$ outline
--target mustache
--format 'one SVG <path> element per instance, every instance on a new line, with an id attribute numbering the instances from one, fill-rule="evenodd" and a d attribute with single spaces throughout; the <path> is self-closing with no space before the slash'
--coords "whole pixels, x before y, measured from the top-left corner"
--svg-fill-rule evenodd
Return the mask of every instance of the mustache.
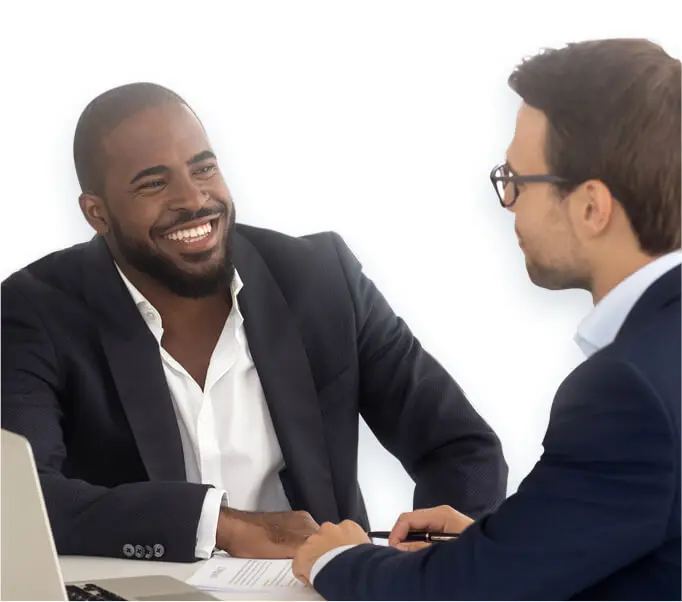
<path id="1" fill-rule="evenodd" d="M 175 211 L 176 218 L 171 222 L 165 223 L 156 227 L 155 230 L 158 232 L 163 232 L 168 230 L 199 219 L 205 218 L 216 219 L 228 214 L 227 205 L 221 204 L 213 207 L 204 207 L 194 212 L 182 209 Z"/>

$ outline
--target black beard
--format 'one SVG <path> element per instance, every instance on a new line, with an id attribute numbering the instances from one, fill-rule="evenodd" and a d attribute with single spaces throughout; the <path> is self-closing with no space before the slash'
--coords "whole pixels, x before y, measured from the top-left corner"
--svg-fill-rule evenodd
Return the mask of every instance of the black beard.
<path id="1" fill-rule="evenodd" d="M 232 245 L 235 228 L 235 214 L 234 205 L 229 213 L 223 246 L 225 250 L 223 261 L 209 271 L 199 274 L 186 272 L 176 265 L 173 261 L 146 245 L 125 235 L 116 220 L 111 220 L 111 230 L 119 250 L 123 257 L 133 268 L 147 275 L 179 297 L 198 299 L 228 290 L 233 280 L 235 270 L 232 259 Z M 198 263 L 208 258 L 213 251 L 210 250 L 202 253 L 193 253 L 190 260 Z"/>

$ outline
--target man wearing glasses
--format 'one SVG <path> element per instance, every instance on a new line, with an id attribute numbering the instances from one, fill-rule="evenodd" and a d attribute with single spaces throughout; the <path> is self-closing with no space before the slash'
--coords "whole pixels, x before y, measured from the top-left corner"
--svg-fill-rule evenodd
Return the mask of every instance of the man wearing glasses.
<path id="1" fill-rule="evenodd" d="M 518 489 L 497 511 L 475 522 L 447 505 L 401 515 L 389 537 L 390 548 L 374 546 L 360 527 L 349 521 L 336 525 L 326 524 L 303 545 L 293 563 L 298 578 L 310 582 L 326 599 L 552 599 L 679 600 L 681 596 L 680 541 L 680 261 L 680 123 L 681 103 L 680 62 L 649 41 L 620 39 L 585 42 L 539 54 L 518 67 L 508 82 L 523 100 L 506 163 L 492 170 L 491 179 L 502 205 L 514 213 L 516 231 L 532 282 L 547 289 L 581 288 L 591 293 L 596 307 L 579 326 L 576 341 L 587 358 L 560 386 L 553 404 L 542 457 Z M 408 543 L 408 530 L 454 534 L 453 541 L 433 545 Z"/>

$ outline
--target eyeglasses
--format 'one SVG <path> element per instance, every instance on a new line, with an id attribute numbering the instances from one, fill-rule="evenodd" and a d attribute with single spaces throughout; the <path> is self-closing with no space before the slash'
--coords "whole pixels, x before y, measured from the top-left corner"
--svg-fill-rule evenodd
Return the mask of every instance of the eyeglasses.
<path id="1" fill-rule="evenodd" d="M 509 208 L 514 205 L 519 195 L 519 184 L 544 182 L 556 184 L 569 183 L 567 179 L 557 176 L 548 174 L 542 175 L 514 175 L 506 162 L 497 166 L 491 171 L 490 176 L 491 181 L 503 208 Z M 509 184 L 513 184 L 512 194 L 508 195 L 506 189 Z"/>

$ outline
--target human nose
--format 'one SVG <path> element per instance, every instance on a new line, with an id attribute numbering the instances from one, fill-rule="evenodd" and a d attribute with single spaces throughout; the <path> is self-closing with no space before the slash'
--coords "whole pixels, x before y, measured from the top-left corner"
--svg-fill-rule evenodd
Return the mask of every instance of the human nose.
<path id="1" fill-rule="evenodd" d="M 184 209 L 189 212 L 196 212 L 203 208 L 209 198 L 208 194 L 196 181 L 189 177 L 183 177 L 176 180 L 169 205 L 171 209 L 178 210 Z"/>

